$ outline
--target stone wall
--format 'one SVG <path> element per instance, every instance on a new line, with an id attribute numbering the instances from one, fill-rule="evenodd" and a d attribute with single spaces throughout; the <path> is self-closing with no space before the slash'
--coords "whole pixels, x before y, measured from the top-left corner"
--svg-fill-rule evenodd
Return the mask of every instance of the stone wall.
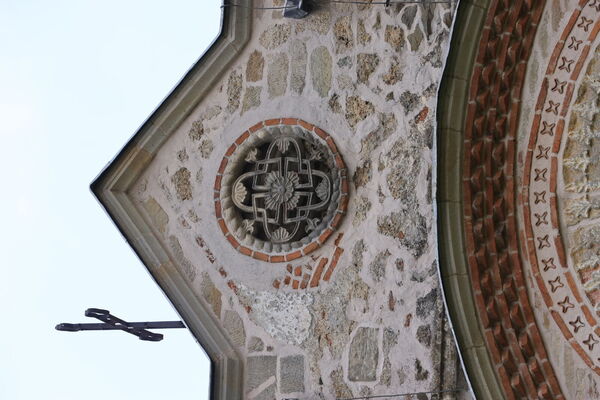
<path id="1" fill-rule="evenodd" d="M 255 10 L 252 40 L 222 79 L 167 141 L 139 180 L 133 193 L 140 209 L 166 243 L 167 249 L 200 298 L 207 303 L 230 340 L 245 358 L 245 392 L 248 399 L 301 398 L 343 398 L 464 388 L 454 344 L 444 312 L 437 272 L 432 172 L 436 96 L 448 44 L 453 8 L 446 4 L 392 6 L 324 4 L 303 20 L 282 19 L 281 11 Z M 223 233 L 215 184 L 223 175 L 228 152 L 241 136 L 259 134 L 264 127 L 290 124 L 306 124 L 311 132 L 327 131 L 347 167 L 349 185 L 347 211 L 334 232 L 308 255 L 267 262 L 254 251 L 244 255 L 234 237 Z"/>

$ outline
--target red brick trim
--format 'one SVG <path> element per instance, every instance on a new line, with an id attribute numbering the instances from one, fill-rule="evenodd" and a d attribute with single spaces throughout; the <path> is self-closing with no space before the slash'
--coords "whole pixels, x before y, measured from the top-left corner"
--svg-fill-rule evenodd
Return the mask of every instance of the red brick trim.
<path id="1" fill-rule="evenodd" d="M 309 289 L 317 288 L 323 282 L 329 282 L 332 276 L 340 258 L 345 250 L 340 245 L 343 237 L 343 233 L 339 233 L 334 242 L 332 248 L 332 252 L 330 257 L 322 257 L 312 256 L 312 260 L 305 264 L 293 266 L 290 264 L 286 264 L 286 273 L 283 279 L 277 279 L 273 281 L 273 286 L 278 289 L 285 287 L 296 290 L 301 289 Z M 302 282 L 298 281 L 299 277 L 302 277 Z M 299 282 L 296 284 L 293 282 Z"/>
<path id="2" fill-rule="evenodd" d="M 463 206 L 468 268 L 487 347 L 507 399 L 527 398 L 560 399 L 564 398 L 543 346 L 540 342 L 540 335 L 526 291 L 523 267 L 520 262 L 515 202 L 516 197 L 515 188 L 516 137 L 519 118 L 521 91 L 525 79 L 526 63 L 530 56 L 536 31 L 546 0 L 524 1 L 493 0 L 489 6 L 478 49 L 475 66 L 470 81 L 464 141 L 463 182 Z M 545 179 L 541 170 L 538 179 Z"/>
<path id="3" fill-rule="evenodd" d="M 222 160 L 215 179 L 214 189 L 215 209 L 215 216 L 219 227 L 224 236 L 237 251 L 245 255 L 261 261 L 275 263 L 288 262 L 306 255 L 320 248 L 336 229 L 340 228 L 341 222 L 347 211 L 349 195 L 349 187 L 347 169 L 342 157 L 332 138 L 328 133 L 312 124 L 300 119 L 292 118 L 276 118 L 259 122 L 241 134 L 227 150 Z M 300 126 L 318 136 L 328 147 L 333 155 L 337 167 L 340 172 L 340 196 L 337 208 L 328 228 L 318 237 L 301 248 L 286 253 L 271 255 L 242 246 L 240 244 L 229 230 L 223 216 L 222 204 L 220 195 L 223 176 L 230 157 L 240 145 L 258 131 L 264 127 L 277 125 Z M 328 271 L 325 276 L 329 277 L 332 274 Z"/>
<path id="4" fill-rule="evenodd" d="M 581 71 L 589 56 L 591 47 L 600 29 L 600 18 L 590 2 L 584 0 L 580 4 L 582 8 L 574 10 L 559 40 L 556 44 L 544 78 L 544 85 L 538 95 L 536 110 L 536 122 L 532 126 L 529 137 L 524 170 L 524 182 L 518 206 L 522 208 L 525 221 L 525 240 L 528 260 L 534 275 L 536 285 L 565 340 L 591 369 L 600 375 L 599 347 L 590 344 L 600 339 L 596 319 L 584 301 L 574 276 L 569 267 L 562 239 L 557 198 L 558 157 L 565 132 L 566 120 Z M 549 170 L 549 180 L 535 179 L 537 171 Z M 546 237 L 550 239 L 543 247 L 535 245 Z M 550 215 L 548 221 L 540 222 L 540 215 Z M 550 104 L 559 104 L 557 108 L 546 107 Z M 544 201 L 540 201 L 540 193 L 544 193 Z"/>

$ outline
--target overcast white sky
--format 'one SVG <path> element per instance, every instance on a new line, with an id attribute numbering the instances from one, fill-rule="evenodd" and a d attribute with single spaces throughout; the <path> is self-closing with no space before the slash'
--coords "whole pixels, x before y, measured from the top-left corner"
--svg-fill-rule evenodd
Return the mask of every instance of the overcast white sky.
<path id="1" fill-rule="evenodd" d="M 207 399 L 209 362 L 187 330 L 162 331 L 166 338 L 159 343 L 144 342 L 122 332 L 56 332 L 53 327 L 60 322 L 90 322 L 82 314 L 87 307 L 106 308 L 124 320 L 178 320 L 171 306 L 89 191 L 89 184 L 143 122 L 217 35 L 220 21 L 220 0 L 95 0 L 0 0 L 0 273 L 0 399 L 14 400 L 51 399 Z"/>

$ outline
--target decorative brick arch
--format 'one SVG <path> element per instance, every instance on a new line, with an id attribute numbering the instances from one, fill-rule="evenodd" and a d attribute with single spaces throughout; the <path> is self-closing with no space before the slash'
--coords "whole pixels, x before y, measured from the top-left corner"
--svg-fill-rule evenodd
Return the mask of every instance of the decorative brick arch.
<path id="1" fill-rule="evenodd" d="M 458 26 L 453 37 L 449 61 L 440 93 L 439 114 L 439 179 L 438 202 L 440 218 L 440 255 L 443 280 L 448 304 L 467 370 L 476 395 L 481 398 L 536 399 L 560 399 L 564 398 L 544 347 L 528 296 L 520 255 L 515 204 L 517 191 L 515 187 L 516 139 L 523 85 L 537 27 L 546 2 L 539 0 L 491 0 L 480 2 L 462 2 L 458 11 Z"/>

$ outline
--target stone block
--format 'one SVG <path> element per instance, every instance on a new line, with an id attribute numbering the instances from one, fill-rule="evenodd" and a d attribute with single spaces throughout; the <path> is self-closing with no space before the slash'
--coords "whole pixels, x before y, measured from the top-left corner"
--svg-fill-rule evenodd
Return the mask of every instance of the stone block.
<path id="1" fill-rule="evenodd" d="M 248 357 L 247 362 L 247 378 L 246 387 L 248 391 L 252 391 L 273 376 L 275 376 L 276 372 L 277 356 L 254 356 L 252 357 Z"/>
<path id="2" fill-rule="evenodd" d="M 237 313 L 229 310 L 225 312 L 223 321 L 223 325 L 226 330 L 229 334 L 232 341 L 236 346 L 244 346 L 246 337 L 245 331 L 244 327 L 243 322 Z"/>
<path id="3" fill-rule="evenodd" d="M 355 382 L 359 382 L 376 381 L 377 367 L 379 359 L 379 352 L 378 339 L 379 329 L 375 328 L 359 327 L 350 345 L 348 365 L 348 380 Z"/>
<path id="4" fill-rule="evenodd" d="M 281 358 L 280 363 L 280 391 L 283 393 L 304 392 L 304 357 L 301 355 L 296 355 L 294 356 L 289 356 Z"/>

